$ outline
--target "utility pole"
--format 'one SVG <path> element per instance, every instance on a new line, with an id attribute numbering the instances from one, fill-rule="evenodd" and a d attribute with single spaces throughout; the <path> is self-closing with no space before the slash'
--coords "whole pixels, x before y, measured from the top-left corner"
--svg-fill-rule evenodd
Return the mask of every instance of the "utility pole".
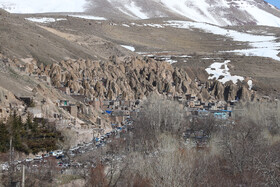
<path id="1" fill-rule="evenodd" d="M 22 187 L 25 187 L 25 166 L 23 163 L 22 168 Z"/>
<path id="2" fill-rule="evenodd" d="M 10 182 L 9 180 L 11 186 L 12 183 L 12 178 L 13 172 L 13 168 L 12 163 L 13 165 L 12 160 L 12 137 L 10 137 L 10 158 L 9 162 L 10 160 L 9 169 L 9 176 Z"/>

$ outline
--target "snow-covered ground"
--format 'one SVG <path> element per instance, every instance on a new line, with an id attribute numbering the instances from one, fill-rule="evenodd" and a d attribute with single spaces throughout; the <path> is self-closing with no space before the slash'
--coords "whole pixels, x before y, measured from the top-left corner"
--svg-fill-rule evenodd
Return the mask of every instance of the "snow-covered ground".
<path id="1" fill-rule="evenodd" d="M 136 49 L 132 46 L 124 45 L 120 45 L 123 47 L 129 50 L 134 52 L 135 50 Z"/>
<path id="2" fill-rule="evenodd" d="M 190 30 L 195 29 L 199 29 L 207 33 L 211 33 L 216 35 L 220 35 L 231 38 L 235 41 L 244 42 L 248 43 L 251 47 L 247 49 L 236 50 L 230 51 L 220 51 L 223 52 L 237 53 L 239 54 L 249 56 L 255 56 L 271 58 L 275 60 L 280 61 L 280 57 L 277 55 L 280 51 L 280 43 L 277 43 L 276 40 L 277 38 L 270 33 L 264 33 L 263 35 L 259 35 L 242 32 L 234 31 L 236 30 L 227 29 L 217 26 L 205 23 L 198 22 L 171 20 L 166 22 L 162 24 L 151 24 L 153 23 L 146 24 L 142 24 L 130 23 L 122 24 L 122 26 L 128 27 L 132 26 L 143 27 L 152 27 L 160 29 L 163 29 L 167 27 L 186 29 Z"/>
<path id="3" fill-rule="evenodd" d="M 252 90 L 253 85 L 253 81 L 251 80 L 250 79 L 247 83 L 249 87 L 249 90 Z"/>
<path id="4" fill-rule="evenodd" d="M 116 12 L 117 10 L 130 17 L 136 19 L 144 19 L 164 17 L 168 17 L 169 14 L 174 14 L 199 22 L 203 22 L 223 26 L 240 24 L 240 19 L 244 18 L 244 22 L 276 27 L 280 27 L 280 18 L 269 12 L 278 10 L 274 7 L 269 5 L 264 2 L 252 0 L 236 0 L 232 1 L 224 0 L 151 0 L 76 0 L 0 0 L 0 7 L 12 13 L 35 13 L 58 12 L 77 12 L 82 13 L 90 6 L 100 8 L 104 8 L 104 12 L 112 10 L 111 11 Z M 240 14 L 241 18 L 236 16 Z"/>
<path id="5" fill-rule="evenodd" d="M 131 27 L 127 24 L 122 24 L 122 26 L 127 27 Z"/>
<path id="6" fill-rule="evenodd" d="M 142 11 L 140 7 L 139 7 L 133 2 L 129 3 L 131 4 L 126 4 L 125 7 L 130 12 L 137 17 L 143 19 L 147 19 L 149 18 L 148 15 L 145 14 L 144 11 Z"/>
<path id="7" fill-rule="evenodd" d="M 206 0 L 185 1 L 183 0 L 161 0 L 161 4 L 162 3 L 171 10 L 176 13 L 189 18 L 196 21 L 202 22 L 206 22 L 219 25 L 219 23 L 215 17 L 213 17 L 213 16 L 209 10 L 209 3 L 206 2 Z M 221 0 L 221 1 L 218 6 L 219 7 L 223 7 L 227 8 L 229 7 L 226 1 L 227 0 Z M 227 24 L 227 20 L 222 20 L 225 21 Z"/>
<path id="8" fill-rule="evenodd" d="M 55 18 L 41 17 L 42 18 L 34 17 L 29 17 L 31 18 L 26 18 L 24 19 L 28 20 L 32 22 L 41 23 L 50 23 L 58 21 L 63 21 L 68 19 L 62 18 Z"/>
<path id="9" fill-rule="evenodd" d="M 275 27 L 279 27 L 280 25 L 280 18 L 277 17 L 272 14 L 269 13 L 261 9 L 256 6 L 254 6 L 249 2 L 253 0 L 248 0 L 246 1 L 235 1 L 236 5 L 237 3 L 236 7 L 240 7 L 238 8 L 248 13 L 253 16 L 253 17 L 257 22 L 258 25 L 263 25 Z"/>
<path id="10" fill-rule="evenodd" d="M 243 54 L 249 56 L 253 56 L 266 57 L 274 59 L 280 61 L 280 57 L 278 57 L 278 55 L 280 48 L 280 43 L 275 42 L 276 38 L 276 37 L 272 36 L 262 35 L 256 35 L 245 33 L 239 32 L 234 30 L 226 29 L 216 26 L 205 23 L 196 22 L 184 21 L 169 21 L 164 25 L 167 26 L 185 29 L 190 29 L 194 28 L 203 30 L 204 32 L 211 33 L 224 36 L 231 38 L 236 41 L 244 42 L 248 42 L 251 47 L 251 48 L 247 49 L 228 51 L 226 52 L 231 52 Z"/>
<path id="11" fill-rule="evenodd" d="M 91 20 L 98 20 L 102 21 L 103 20 L 108 20 L 106 18 L 102 17 L 93 16 L 87 15 L 76 15 L 72 14 L 74 15 L 67 15 L 69 16 L 79 18 Z"/>
<path id="12" fill-rule="evenodd" d="M 56 12 L 84 12 L 85 7 L 87 2 L 87 0 L 0 0 L 0 8 L 2 8 L 12 13 L 37 13 Z"/>
<path id="13" fill-rule="evenodd" d="M 213 63 L 210 67 L 206 69 L 206 72 L 209 74 L 209 78 L 210 80 L 215 79 L 224 84 L 225 83 L 229 81 L 231 81 L 235 84 L 239 81 L 241 81 L 241 83 L 244 79 L 244 77 L 234 75 L 234 76 L 229 72 L 228 63 L 231 61 L 227 60 L 226 61 L 222 63 L 218 62 Z"/>

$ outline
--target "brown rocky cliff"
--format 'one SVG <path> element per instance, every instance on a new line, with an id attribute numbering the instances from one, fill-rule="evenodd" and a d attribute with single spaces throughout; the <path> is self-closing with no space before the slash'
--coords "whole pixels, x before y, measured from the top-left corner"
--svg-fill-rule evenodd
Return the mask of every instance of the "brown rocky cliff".
<path id="1" fill-rule="evenodd" d="M 210 98 L 218 100 L 233 100 L 237 97 L 246 99 L 250 99 L 252 93 L 242 84 L 237 85 L 230 83 L 223 84 L 217 81 L 207 81 L 205 87 L 199 88 L 196 82 L 190 79 L 187 73 L 183 69 L 177 68 L 173 68 L 169 63 L 154 61 L 156 60 L 139 57 L 123 57 L 119 58 L 115 57 L 111 57 L 107 62 L 86 60 L 81 59 L 75 60 L 62 61 L 59 63 L 51 66 L 49 71 L 46 71 L 47 67 L 39 69 L 43 69 L 41 73 L 47 73 L 47 75 L 51 77 L 53 85 L 58 87 L 62 86 L 69 87 L 72 93 L 85 95 L 91 98 L 95 97 L 99 97 L 110 100 L 122 95 L 123 99 L 141 99 L 153 93 L 161 94 L 178 95 L 192 94 L 204 100 L 209 100 Z"/>

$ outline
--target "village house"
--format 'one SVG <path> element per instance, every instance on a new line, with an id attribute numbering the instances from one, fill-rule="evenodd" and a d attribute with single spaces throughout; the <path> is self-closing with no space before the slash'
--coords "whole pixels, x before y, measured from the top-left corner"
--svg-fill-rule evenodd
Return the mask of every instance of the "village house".
<path id="1" fill-rule="evenodd" d="M 194 101 L 194 103 L 196 107 L 201 106 L 201 100 L 198 100 Z"/>
<path id="2" fill-rule="evenodd" d="M 63 93 L 67 95 L 70 95 L 70 91 L 69 87 L 58 87 L 60 88 L 56 88 L 58 89 Z"/>
<path id="3" fill-rule="evenodd" d="M 27 96 L 22 96 L 18 98 L 20 99 L 19 100 L 23 101 L 27 106 L 30 106 L 33 102 L 33 97 Z"/>
<path id="4" fill-rule="evenodd" d="M 120 106 L 120 101 L 119 100 L 115 100 L 115 102 L 114 100 L 112 104 L 116 107 Z"/>
<path id="5" fill-rule="evenodd" d="M 124 116 L 111 116 L 113 115 L 109 116 L 109 119 L 112 124 L 120 124 L 124 122 L 125 118 Z"/>
<path id="6" fill-rule="evenodd" d="M 55 119 L 61 119 L 62 117 L 62 115 L 57 113 L 54 113 L 53 116 Z"/>
<path id="7" fill-rule="evenodd" d="M 84 95 L 71 95 L 71 97 L 80 102 L 85 103 L 87 102 L 86 96 Z"/>
<path id="8" fill-rule="evenodd" d="M 8 118 L 10 114 L 10 112 L 9 108 L 3 107 L 0 106 L 0 121 L 5 121 L 3 122 L 7 121 Z"/>
<path id="9" fill-rule="evenodd" d="M 70 115 L 71 115 L 76 118 L 77 118 L 78 114 L 78 109 L 76 105 L 71 105 L 73 104 L 70 105 L 60 106 L 61 108 L 70 113 Z"/>
<path id="10" fill-rule="evenodd" d="M 110 105 L 110 101 L 106 100 L 104 100 L 103 102 L 102 100 L 102 105 L 105 106 L 109 106 Z"/>
<path id="11" fill-rule="evenodd" d="M 191 100 L 191 94 L 186 94 L 185 97 L 187 101 Z"/>
<path id="12" fill-rule="evenodd" d="M 35 107 L 29 107 L 28 109 L 27 107 L 27 112 L 31 114 L 33 118 L 41 118 L 39 119 L 43 118 L 43 114 L 41 108 Z"/>
<path id="13" fill-rule="evenodd" d="M 97 117 L 96 122 L 96 123 L 100 128 L 102 125 L 102 121 L 101 117 Z"/>
<path id="14" fill-rule="evenodd" d="M 187 104 L 188 107 L 193 108 L 195 107 L 195 101 L 188 101 Z"/>
<path id="15" fill-rule="evenodd" d="M 40 79 L 44 81 L 48 84 L 51 85 L 51 78 L 48 76 L 44 75 L 40 75 L 39 78 Z"/>
<path id="16" fill-rule="evenodd" d="M 130 107 L 130 101 L 128 101 L 122 100 L 121 102 L 120 100 L 120 105 L 123 106 Z"/>
<path id="17" fill-rule="evenodd" d="M 116 116 L 129 116 L 130 115 L 130 111 L 126 110 L 117 110 L 113 111 L 111 115 Z"/>
<path id="18" fill-rule="evenodd" d="M 58 105 L 58 106 L 62 107 L 60 106 L 69 106 L 70 105 L 70 101 L 68 100 L 59 100 Z"/>
<path id="19" fill-rule="evenodd" d="M 182 102 L 183 101 L 183 97 L 181 96 L 174 96 L 174 100 L 180 102 Z"/>
<path id="20" fill-rule="evenodd" d="M 100 99 L 96 98 L 95 98 L 88 103 L 93 106 L 95 110 L 100 110 L 101 109 L 102 101 Z"/>

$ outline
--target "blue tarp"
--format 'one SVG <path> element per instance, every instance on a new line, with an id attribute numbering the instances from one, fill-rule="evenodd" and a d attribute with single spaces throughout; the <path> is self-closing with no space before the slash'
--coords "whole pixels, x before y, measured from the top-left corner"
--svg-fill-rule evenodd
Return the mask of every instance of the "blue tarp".
<path id="1" fill-rule="evenodd" d="M 225 110 L 221 110 L 221 112 L 231 112 L 233 111 Z"/>
<path id="2" fill-rule="evenodd" d="M 218 113 L 214 113 L 214 117 L 218 119 L 227 119 L 228 117 L 229 116 L 225 113 L 221 113 L 217 112 Z"/>
<path id="3" fill-rule="evenodd" d="M 112 112 L 113 111 L 106 110 L 106 113 L 111 114 Z"/>

